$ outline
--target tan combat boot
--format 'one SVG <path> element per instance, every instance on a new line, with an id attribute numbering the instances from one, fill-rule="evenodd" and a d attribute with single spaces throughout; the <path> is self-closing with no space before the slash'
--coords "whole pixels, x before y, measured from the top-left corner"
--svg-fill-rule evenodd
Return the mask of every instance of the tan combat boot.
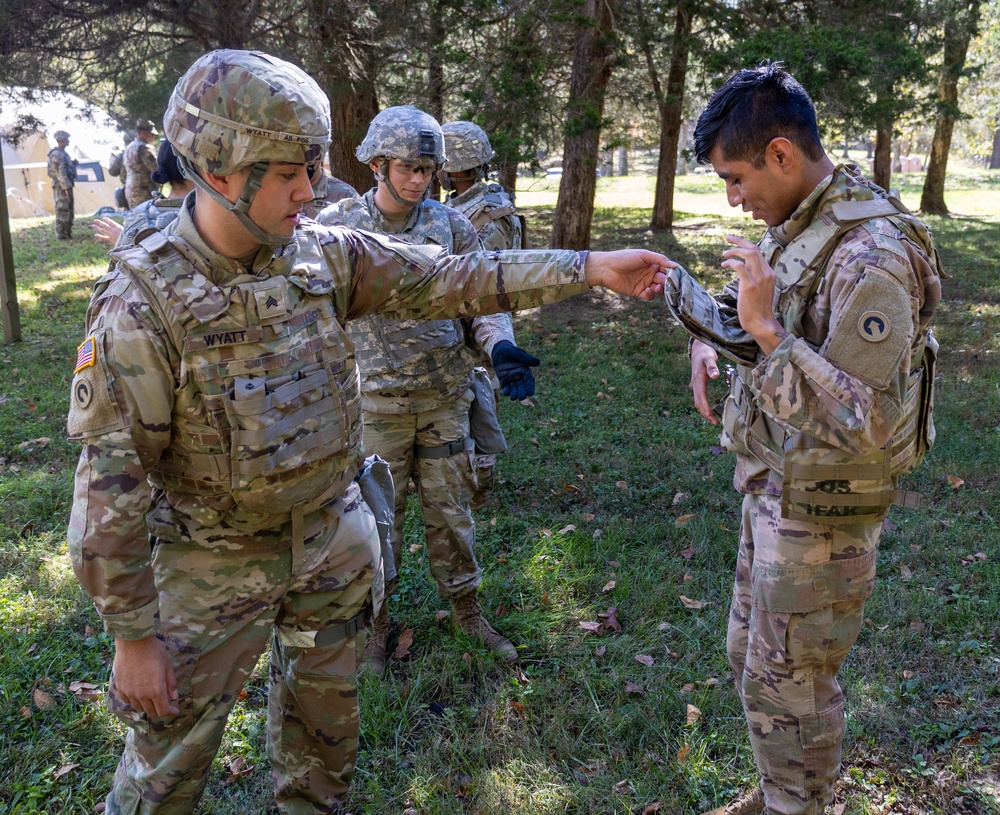
<path id="1" fill-rule="evenodd" d="M 766 809 L 764 795 L 760 787 L 756 788 L 723 806 L 703 813 L 702 815 L 766 815 Z"/>
<path id="2" fill-rule="evenodd" d="M 511 642 L 495 630 L 483 615 L 476 592 L 474 591 L 468 594 L 452 599 L 454 625 L 484 642 L 487 647 L 507 662 L 516 662 L 518 658 L 517 650 Z"/>
<path id="3" fill-rule="evenodd" d="M 359 673 L 367 671 L 373 672 L 379 677 L 384 676 L 386 665 L 386 648 L 390 626 L 390 620 L 384 603 L 373 623 L 373 629 L 367 640 L 361 664 L 359 668 Z"/>

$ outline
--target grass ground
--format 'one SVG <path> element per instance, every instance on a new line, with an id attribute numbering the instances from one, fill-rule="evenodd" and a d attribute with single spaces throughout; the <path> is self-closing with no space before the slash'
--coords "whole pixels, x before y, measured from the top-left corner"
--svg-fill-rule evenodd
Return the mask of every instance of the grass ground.
<path id="1" fill-rule="evenodd" d="M 735 555 L 738 501 L 731 489 L 732 460 L 716 450 L 717 435 L 691 408 L 684 337 L 662 307 L 595 293 L 518 316 L 519 343 L 542 359 L 531 404 L 502 405 L 509 445 L 491 501 L 477 513 L 484 604 L 499 628 L 525 649 L 520 668 L 512 670 L 451 630 L 427 572 L 422 537 L 411 506 L 401 590 L 391 604 L 395 636 L 412 628 L 415 643 L 381 683 L 367 679 L 361 687 L 363 742 L 351 800 L 351 812 L 396 815 L 410 809 L 421 815 L 700 813 L 755 777 L 741 713 L 727 673 L 723 639 Z M 892 511 L 883 536 L 877 586 L 860 639 L 843 672 L 850 725 L 838 806 L 851 815 L 997 815 L 1000 811 L 1000 533 L 1000 263 L 1000 174 L 950 178 L 948 202 L 961 216 L 929 220 L 951 275 L 936 322 L 942 344 L 937 445 L 909 485 L 926 496 L 920 511 Z M 112 647 L 72 574 L 64 542 L 76 449 L 63 438 L 67 391 L 90 286 L 106 266 L 102 249 L 90 239 L 64 244 L 52 241 L 50 218 L 14 223 L 23 342 L 0 348 L 0 768 L 0 814 L 93 813 L 109 787 L 124 733 L 101 707 Z M 679 179 L 677 230 L 653 233 L 647 227 L 651 188 L 641 177 L 599 179 L 594 248 L 642 245 L 664 251 L 717 288 L 722 235 L 733 230 L 754 238 L 761 228 L 728 212 L 715 179 L 691 174 Z M 200 813 L 273 813 L 263 744 L 265 679 L 257 678 L 233 716 Z M 535 245 L 544 245 L 555 195 L 525 188 L 520 194 Z M 919 200 L 918 179 L 901 177 L 904 201 Z"/>

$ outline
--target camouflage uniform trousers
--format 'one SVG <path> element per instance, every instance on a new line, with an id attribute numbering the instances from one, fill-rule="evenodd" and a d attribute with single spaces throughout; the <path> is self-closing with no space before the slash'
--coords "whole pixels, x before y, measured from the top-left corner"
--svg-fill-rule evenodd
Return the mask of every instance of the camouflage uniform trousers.
<path id="1" fill-rule="evenodd" d="M 470 437 L 469 412 L 473 393 L 470 386 L 459 398 L 433 410 L 416 413 L 378 413 L 365 410 L 363 435 L 366 455 L 378 454 L 389 462 L 396 494 L 394 558 L 398 575 L 402 560 L 403 532 L 409 479 L 414 478 L 423 515 L 430 571 L 436 582 L 440 597 L 450 599 L 464 595 L 479 588 L 482 573 L 475 555 L 475 524 L 471 510 L 471 500 L 477 488 L 475 456 L 470 439 L 466 447 L 449 456 L 434 458 L 417 457 L 417 447 L 434 448 Z M 395 585 L 386 585 L 386 597 L 394 593 Z"/>
<path id="2" fill-rule="evenodd" d="M 727 640 L 728 660 L 736 678 L 769 815 L 820 815 L 832 801 L 835 783 L 839 775 L 845 726 L 844 699 L 835 675 L 859 635 L 865 602 L 873 587 L 881 520 L 839 526 L 783 520 L 780 515 L 780 497 L 748 494 L 744 498 L 739 550 Z"/>
<path id="3" fill-rule="evenodd" d="M 345 493 L 321 511 L 306 516 L 305 540 L 296 558 L 293 549 L 267 554 L 215 551 L 197 543 L 159 542 L 154 551 L 154 569 L 160 605 L 160 638 L 171 655 L 177 682 L 179 715 L 155 721 L 125 705 L 114 692 L 114 676 L 108 692 L 108 708 L 130 728 L 107 805 L 109 815 L 192 813 L 204 791 L 212 761 L 220 745 L 227 717 L 276 627 L 297 632 L 324 631 L 371 609 L 373 584 L 381 591 L 381 560 L 374 518 L 353 481 Z M 292 815 L 339 812 L 355 768 L 359 735 L 356 667 L 369 629 L 365 625 L 358 634 L 318 647 L 293 647 L 274 640 L 271 651 L 267 719 L 267 748 L 279 811 Z"/>
<path id="4" fill-rule="evenodd" d="M 60 239 L 70 239 L 72 235 L 72 229 L 74 218 L 74 192 L 72 187 L 64 187 L 53 185 L 55 220 L 55 236 Z"/>

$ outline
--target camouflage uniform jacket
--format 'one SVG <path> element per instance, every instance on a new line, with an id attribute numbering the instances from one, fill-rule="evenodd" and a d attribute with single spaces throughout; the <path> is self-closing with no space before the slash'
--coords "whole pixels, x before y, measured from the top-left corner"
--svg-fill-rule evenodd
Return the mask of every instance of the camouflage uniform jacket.
<path id="1" fill-rule="evenodd" d="M 463 322 L 456 320 L 440 321 L 393 320 L 380 315 L 374 315 L 349 325 L 348 333 L 355 345 L 362 376 L 363 404 L 365 410 L 382 413 L 416 413 L 435 409 L 457 398 L 469 387 L 475 359 L 467 344 Z M 464 254 L 483 249 L 472 225 L 462 214 L 435 201 L 425 201 L 413 209 L 402 229 L 392 233 L 374 201 L 374 188 L 361 197 L 343 200 L 326 209 L 320 216 L 320 222 L 387 234 L 410 243 L 444 246 L 452 254 Z M 470 329 L 476 346 L 488 357 L 496 343 L 505 340 L 514 343 L 512 319 L 508 313 L 472 319 Z"/>
<path id="2" fill-rule="evenodd" d="M 126 147 L 124 157 L 124 166 L 126 174 L 126 195 L 129 202 L 136 202 L 136 206 L 159 190 L 159 185 L 152 181 L 150 176 L 158 167 L 157 155 L 153 145 L 136 138 Z"/>
<path id="3" fill-rule="evenodd" d="M 747 386 L 754 404 L 772 428 L 771 435 L 787 435 L 799 431 L 854 456 L 882 449 L 896 430 L 903 413 L 903 401 L 910 371 L 922 363 L 930 322 L 941 296 L 938 268 L 917 240 L 885 217 L 867 221 L 847 231 L 827 259 L 823 284 L 810 300 L 801 304 L 802 292 L 795 286 L 804 270 L 787 268 L 782 261 L 795 241 L 809 240 L 811 225 L 832 221 L 832 205 L 842 201 L 862 201 L 885 197 L 886 193 L 863 177 L 855 165 L 841 165 L 808 196 L 784 224 L 768 229 L 760 243 L 761 251 L 777 274 L 779 291 L 776 317 L 790 333 L 769 356 L 753 367 L 740 365 L 735 376 Z M 857 341 L 852 347 L 861 349 L 852 360 L 831 362 L 831 325 L 856 334 L 861 326 L 844 326 L 841 319 L 858 307 L 850 299 L 866 276 L 889 280 L 889 285 L 904 287 L 909 313 L 896 322 L 902 344 Z M 742 493 L 782 494 L 782 475 L 738 444 L 734 486 Z M 736 320 L 738 281 L 731 282 L 718 299 L 722 310 Z"/>
<path id="4" fill-rule="evenodd" d="M 84 443 L 77 469 L 68 540 L 74 571 L 93 600 L 109 634 L 130 640 L 149 636 L 157 630 L 158 604 L 148 534 L 168 541 L 189 540 L 225 556 L 226 551 L 268 552 L 288 536 L 288 524 L 248 534 L 221 522 L 211 523 L 218 495 L 178 494 L 152 487 L 149 478 L 177 443 L 194 444 L 219 438 L 218 416 L 209 415 L 194 371 L 184 366 L 184 349 L 179 348 L 144 289 L 120 264 L 97 283 L 87 315 L 87 338 L 81 346 L 71 393 L 69 434 Z M 492 313 L 502 308 L 530 308 L 587 290 L 583 269 L 587 253 L 542 250 L 515 255 L 481 253 L 452 258 L 437 249 L 397 243 L 382 237 L 306 223 L 298 228 L 295 242 L 277 258 L 263 246 L 249 269 L 210 250 L 194 228 L 189 197 L 179 217 L 161 233 L 168 239 L 181 239 L 193 252 L 187 277 L 193 299 L 208 304 L 246 282 L 271 280 L 294 300 L 310 299 L 339 326 L 377 310 L 401 318 L 424 318 Z M 328 342 L 345 344 L 343 388 L 330 396 L 333 407 L 360 400 L 358 377 L 345 376 L 355 367 L 349 345 L 333 330 Z M 360 456 L 360 439 L 353 435 L 347 458 Z M 228 459 L 232 442 L 223 437 L 223 447 L 214 459 Z M 305 518 L 306 527 L 324 522 L 320 511 Z M 224 475 L 202 480 L 217 489 Z M 221 366 L 226 378 L 234 373 Z"/>
<path id="5" fill-rule="evenodd" d="M 356 197 L 358 193 L 352 186 L 338 178 L 330 176 L 323 172 L 320 178 L 313 187 L 314 197 L 311 201 L 305 203 L 303 210 L 306 217 L 316 220 L 320 212 L 329 205 L 344 199 Z"/>
<path id="6" fill-rule="evenodd" d="M 77 171 L 76 172 L 76 163 L 63 148 L 57 146 L 49 151 L 47 158 L 47 171 L 53 186 L 63 190 L 68 190 L 74 188 Z"/>
<path id="7" fill-rule="evenodd" d="M 499 184 L 479 181 L 463 193 L 451 193 L 446 200 L 445 204 L 458 210 L 472 222 L 478 233 L 485 249 L 520 249 L 524 247 L 522 221 L 512 198 Z"/>

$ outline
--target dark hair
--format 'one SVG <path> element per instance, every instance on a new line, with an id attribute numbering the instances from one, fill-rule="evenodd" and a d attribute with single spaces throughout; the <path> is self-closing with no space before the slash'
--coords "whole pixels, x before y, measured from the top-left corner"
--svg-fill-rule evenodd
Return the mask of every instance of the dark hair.
<path id="1" fill-rule="evenodd" d="M 161 143 L 158 154 L 158 167 L 151 175 L 152 180 L 159 185 L 183 182 L 185 178 L 181 171 L 175 154 L 169 142 L 164 139 Z"/>
<path id="2" fill-rule="evenodd" d="M 719 144 L 725 160 L 747 161 L 757 168 L 763 167 L 766 147 L 775 137 L 784 137 L 801 149 L 810 160 L 819 161 L 824 154 L 816 122 L 815 108 L 806 90 L 784 68 L 781 62 L 770 62 L 751 69 L 742 69 L 732 76 L 713 95 L 699 119 L 694 132 L 696 158 L 700 164 L 708 164 L 710 152 Z"/>

